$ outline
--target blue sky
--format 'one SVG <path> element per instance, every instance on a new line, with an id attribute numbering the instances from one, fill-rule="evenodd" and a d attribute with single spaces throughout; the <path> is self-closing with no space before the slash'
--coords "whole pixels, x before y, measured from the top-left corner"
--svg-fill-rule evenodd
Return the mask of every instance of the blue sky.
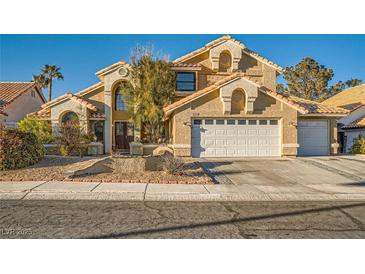
<path id="1" fill-rule="evenodd" d="M 61 67 L 65 81 L 54 81 L 53 98 L 68 92 L 76 92 L 98 82 L 95 72 L 121 59 L 128 61 L 130 52 L 136 45 L 149 43 L 153 44 L 155 49 L 169 55 L 172 60 L 190 52 L 217 38 L 222 35 L 104 35 L 0 35 L 0 81 L 30 81 L 33 74 L 37 74 L 44 64 L 56 64 Z M 335 73 L 333 82 L 355 78 L 365 79 L 365 35 L 238 35 L 232 34 L 233 37 L 239 40 L 249 48 L 283 67 L 294 65 L 300 61 L 303 57 L 310 56 L 324 65 L 333 69 Z"/>

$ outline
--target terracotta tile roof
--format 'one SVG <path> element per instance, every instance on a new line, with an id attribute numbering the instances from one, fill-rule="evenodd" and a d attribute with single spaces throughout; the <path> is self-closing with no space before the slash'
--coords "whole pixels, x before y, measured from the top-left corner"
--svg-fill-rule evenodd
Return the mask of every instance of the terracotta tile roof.
<path id="1" fill-rule="evenodd" d="M 173 63 L 175 64 L 183 62 L 196 56 L 209 50 L 214 46 L 224 41 L 231 41 L 236 44 L 242 49 L 244 53 L 252 57 L 270 65 L 274 67 L 277 71 L 281 72 L 284 70 L 280 66 L 251 50 L 247 48 L 244 44 L 228 35 L 225 35 L 213 41 L 208 43 L 203 47 L 196 50 L 188 54 L 176 59 Z"/>
<path id="2" fill-rule="evenodd" d="M 289 96 L 288 99 L 298 105 L 306 109 L 307 114 L 347 114 L 349 111 L 343 108 L 324 105 L 324 104 L 313 101 L 300 98 L 293 96 Z"/>
<path id="3" fill-rule="evenodd" d="M 123 65 L 124 65 L 128 64 L 124 61 L 123 60 L 119 61 L 111 65 L 96 72 L 95 74 L 98 76 L 102 75 L 111 70 Z"/>
<path id="4" fill-rule="evenodd" d="M 18 98 L 22 94 L 35 88 L 41 97 L 44 102 L 46 102 L 44 96 L 36 83 L 32 82 L 0 82 L 0 108 L 4 108 L 8 105 L 10 104 Z"/>
<path id="5" fill-rule="evenodd" d="M 65 99 L 70 99 L 79 103 L 85 106 L 91 110 L 96 111 L 97 111 L 97 107 L 84 99 L 78 95 L 76 95 L 71 93 L 67 93 L 47 103 L 42 105 L 42 109 L 47 108 L 64 100 Z"/>
<path id="6" fill-rule="evenodd" d="M 51 112 L 50 108 L 44 108 L 46 109 L 42 109 L 36 112 L 29 113 L 27 116 L 28 117 L 35 117 L 40 119 L 49 120 L 51 119 Z"/>
<path id="7" fill-rule="evenodd" d="M 172 67 L 201 67 L 201 66 L 200 64 L 196 64 L 182 63 L 177 63 L 172 65 L 174 66 Z"/>
<path id="8" fill-rule="evenodd" d="M 77 95 L 81 96 L 93 91 L 105 85 L 104 84 L 103 82 L 99 82 L 91 86 L 76 93 L 76 95 Z"/>
<path id="9" fill-rule="evenodd" d="M 323 104 L 333 106 L 337 106 L 351 110 L 354 110 L 360 106 L 365 105 L 365 84 L 357 86 L 345 90 L 335 95 L 324 101 L 323 100 Z"/>
<path id="10" fill-rule="evenodd" d="M 343 108 L 327 106 L 316 102 L 292 96 L 285 96 L 271 90 L 257 82 L 252 79 L 247 78 L 244 73 L 237 72 L 230 75 L 201 90 L 198 91 L 171 104 L 165 107 L 164 110 L 167 115 L 171 113 L 175 109 L 193 101 L 194 100 L 203 96 L 229 83 L 230 82 L 243 77 L 247 80 L 258 86 L 260 91 L 272 97 L 285 103 L 298 110 L 302 114 L 326 114 L 343 115 L 348 113 L 348 110 L 343 109 Z"/>
<path id="11" fill-rule="evenodd" d="M 361 128 L 365 128 L 365 116 L 364 116 L 360 118 L 347 125 L 340 127 L 343 129 L 350 129 Z"/>

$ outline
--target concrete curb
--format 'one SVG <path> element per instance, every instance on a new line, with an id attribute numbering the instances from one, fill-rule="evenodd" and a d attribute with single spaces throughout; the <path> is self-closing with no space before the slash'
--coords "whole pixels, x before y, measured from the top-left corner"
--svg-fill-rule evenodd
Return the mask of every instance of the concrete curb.
<path id="1" fill-rule="evenodd" d="M 336 192 L 296 193 L 284 191 L 280 193 L 274 193 L 258 191 L 233 185 L 196 185 L 152 184 L 94 183 L 75 182 L 71 183 L 61 182 L 43 182 L 14 182 L 0 183 L 0 200 L 92 200 L 101 201 L 105 200 L 114 201 L 246 201 L 335 201 L 365 200 L 365 193 L 342 193 Z"/>

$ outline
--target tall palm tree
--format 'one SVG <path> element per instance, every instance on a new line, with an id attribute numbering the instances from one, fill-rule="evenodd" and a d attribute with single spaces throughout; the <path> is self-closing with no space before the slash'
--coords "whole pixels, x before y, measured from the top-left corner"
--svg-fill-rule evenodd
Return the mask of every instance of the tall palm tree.
<path id="1" fill-rule="evenodd" d="M 40 74 L 38 75 L 33 75 L 32 80 L 32 82 L 34 82 L 38 84 L 41 88 L 42 89 L 46 88 L 48 83 L 47 82 L 44 76 L 45 75 Z"/>
<path id="2" fill-rule="evenodd" d="M 41 74 L 38 76 L 36 77 L 40 77 L 41 85 L 42 85 L 42 83 L 47 86 L 48 94 L 48 101 L 51 101 L 52 95 L 52 89 L 53 79 L 59 80 L 63 80 L 64 78 L 61 72 L 60 73 L 61 68 L 60 68 L 55 65 L 51 65 L 45 64 L 47 65 L 44 65 L 41 71 Z M 42 82 L 43 78 L 45 80 Z"/>

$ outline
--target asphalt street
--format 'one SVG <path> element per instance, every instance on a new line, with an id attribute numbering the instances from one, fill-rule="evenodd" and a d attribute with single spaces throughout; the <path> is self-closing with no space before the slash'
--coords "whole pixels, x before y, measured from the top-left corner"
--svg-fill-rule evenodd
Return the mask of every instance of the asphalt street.
<path id="1" fill-rule="evenodd" d="M 0 201 L 0 238 L 7 238 L 143 238 L 226 238 L 230 239 L 247 238 L 255 239 L 260 238 L 365 238 L 365 202 L 127 202 L 105 201 L 23 201 Z"/>

